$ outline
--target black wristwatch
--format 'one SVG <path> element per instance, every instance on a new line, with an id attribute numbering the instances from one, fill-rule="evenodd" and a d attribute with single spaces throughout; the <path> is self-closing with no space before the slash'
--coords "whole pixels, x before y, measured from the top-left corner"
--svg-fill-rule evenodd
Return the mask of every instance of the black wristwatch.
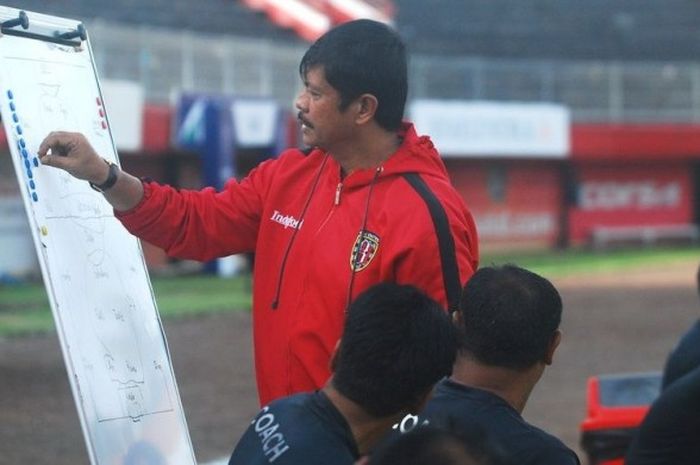
<path id="1" fill-rule="evenodd" d="M 103 159 L 109 166 L 108 176 L 105 182 L 101 184 L 96 184 L 89 182 L 90 187 L 95 190 L 102 193 L 114 186 L 115 182 L 116 183 L 119 170 L 119 167 L 114 163 L 107 160 Z"/>

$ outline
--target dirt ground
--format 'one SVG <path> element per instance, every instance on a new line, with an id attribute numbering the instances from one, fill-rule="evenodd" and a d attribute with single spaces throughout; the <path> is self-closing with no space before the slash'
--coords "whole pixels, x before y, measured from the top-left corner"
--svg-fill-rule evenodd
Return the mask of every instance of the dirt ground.
<path id="1" fill-rule="evenodd" d="M 660 370 L 666 356 L 682 333 L 700 314 L 694 279 L 696 262 L 692 260 L 657 270 L 639 270 L 620 275 L 610 274 L 571 277 L 557 281 L 565 305 L 563 326 L 564 338 L 553 364 L 535 390 L 524 414 L 527 419 L 560 437 L 585 459 L 579 448 L 579 425 L 585 416 L 585 390 L 588 377 L 598 374 Z M 252 371 L 250 315 L 242 312 L 165 322 L 165 330 L 197 460 L 204 462 L 227 455 L 257 409 Z M 76 465 L 89 464 L 57 337 L 52 335 L 0 340 L 0 465 Z"/>

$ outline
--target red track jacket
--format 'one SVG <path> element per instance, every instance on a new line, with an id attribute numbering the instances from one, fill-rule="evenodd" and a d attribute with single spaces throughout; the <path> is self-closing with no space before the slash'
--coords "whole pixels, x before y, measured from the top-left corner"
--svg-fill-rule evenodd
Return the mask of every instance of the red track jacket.
<path id="1" fill-rule="evenodd" d="M 259 396 L 262 406 L 284 395 L 321 388 L 329 376 L 329 361 L 343 327 L 345 309 L 350 299 L 374 284 L 388 281 L 416 285 L 444 305 L 455 306 L 462 286 L 478 266 L 477 236 L 473 218 L 450 183 L 440 157 L 428 137 L 418 137 L 411 124 L 404 124 L 402 146 L 380 168 L 356 171 L 341 180 L 339 163 L 318 148 L 307 154 L 295 149 L 285 151 L 276 159 L 263 162 L 241 181 L 230 180 L 220 193 L 209 187 L 199 191 L 188 191 L 146 182 L 144 199 L 132 210 L 116 214 L 131 233 L 162 248 L 173 257 L 204 260 L 250 251 L 255 251 L 253 311 L 255 362 Z"/>

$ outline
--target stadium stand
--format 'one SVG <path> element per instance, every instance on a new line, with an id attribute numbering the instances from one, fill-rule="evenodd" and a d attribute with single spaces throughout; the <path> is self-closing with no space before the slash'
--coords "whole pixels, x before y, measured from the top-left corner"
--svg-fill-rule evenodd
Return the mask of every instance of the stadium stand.
<path id="1" fill-rule="evenodd" d="M 127 25 L 139 25 L 176 30 L 183 30 L 214 34 L 233 34 L 246 37 L 256 37 L 288 42 L 304 43 L 291 31 L 279 28 L 265 18 L 263 14 L 251 10 L 236 0 L 149 0 L 145 1 L 133 0 L 53 0 L 49 2 L 45 0 L 6 0 L 1 3 L 6 6 L 55 15 L 86 20 L 99 20 Z"/>
<path id="2" fill-rule="evenodd" d="M 398 3 L 397 25 L 413 50 L 427 53 L 485 56 L 507 58 L 629 60 L 695 60 L 700 50 L 697 28 L 700 17 L 700 6 L 695 2 L 684 0 L 620 0 L 613 2 L 605 0 L 523 0 L 516 2 L 507 0 L 471 1 L 457 0 L 403 0 Z"/>
<path id="3" fill-rule="evenodd" d="M 586 0 L 522 0 L 515 2 L 508 0 L 395 0 L 396 12 L 395 23 L 415 53 L 447 55 L 483 56 L 492 58 L 643 61 L 696 60 L 700 53 L 697 25 L 700 21 L 700 4 L 686 0 Z M 4 0 L 3 5 L 51 14 L 137 25 L 141 24 L 178 30 L 187 30 L 289 41 L 303 43 L 293 32 L 277 27 L 263 15 L 246 7 L 242 1 L 230 0 L 52 0 Z"/>

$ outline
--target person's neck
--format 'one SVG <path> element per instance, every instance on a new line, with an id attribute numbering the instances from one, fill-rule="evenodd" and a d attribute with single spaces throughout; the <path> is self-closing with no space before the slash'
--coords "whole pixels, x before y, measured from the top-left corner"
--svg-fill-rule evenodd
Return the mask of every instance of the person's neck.
<path id="1" fill-rule="evenodd" d="M 340 165 L 344 175 L 348 175 L 357 170 L 375 168 L 381 165 L 397 151 L 400 145 L 400 139 L 398 133 L 376 128 L 367 130 L 362 134 L 355 138 L 351 141 L 328 149 L 331 155 Z"/>
<path id="2" fill-rule="evenodd" d="M 458 383 L 490 392 L 502 398 L 517 411 L 521 414 L 534 387 L 542 375 L 543 367 L 540 363 L 526 370 L 518 370 L 482 364 L 477 361 L 463 355 L 459 355 L 454 365 L 450 379 Z"/>
<path id="3" fill-rule="evenodd" d="M 333 386 L 331 380 L 322 389 L 330 401 L 346 420 L 349 425 L 356 443 L 358 451 L 361 456 L 369 453 L 377 443 L 390 429 L 393 424 L 400 420 L 401 416 L 400 414 L 385 417 L 376 417 L 366 412 L 361 406 L 344 396 Z"/>

